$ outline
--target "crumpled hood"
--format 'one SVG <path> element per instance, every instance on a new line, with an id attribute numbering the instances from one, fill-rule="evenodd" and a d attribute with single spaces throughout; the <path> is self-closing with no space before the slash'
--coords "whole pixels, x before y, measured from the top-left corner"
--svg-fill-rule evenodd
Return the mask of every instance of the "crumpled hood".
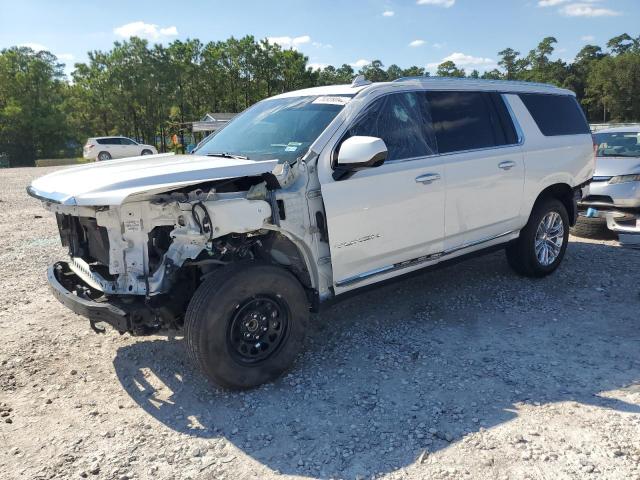
<path id="1" fill-rule="evenodd" d="M 598 157 L 596 161 L 596 169 L 594 175 L 596 177 L 608 177 L 631 174 L 640 174 L 640 158 L 634 157 Z"/>
<path id="2" fill-rule="evenodd" d="M 258 175 L 271 171 L 279 161 L 273 160 L 256 162 L 248 160 L 192 155 L 159 154 L 99 162 L 63 169 L 34 180 L 27 189 L 29 194 L 42 200 L 47 200 L 68 205 L 89 206 L 120 205 L 131 195 L 146 193 L 157 193 L 207 181 L 230 178 Z"/>

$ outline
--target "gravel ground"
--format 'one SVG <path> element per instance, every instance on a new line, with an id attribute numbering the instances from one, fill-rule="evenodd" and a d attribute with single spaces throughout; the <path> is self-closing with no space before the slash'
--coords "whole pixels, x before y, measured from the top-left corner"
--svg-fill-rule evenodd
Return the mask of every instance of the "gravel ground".
<path id="1" fill-rule="evenodd" d="M 84 319 L 69 312 L 47 292 L 45 267 L 66 254 L 59 245 L 54 219 L 23 191 L 31 179 L 54 169 L 0 170 L 0 322 L 4 335 L 0 348 L 0 479 L 88 478 L 93 479 L 267 479 L 282 476 L 291 478 L 580 479 L 587 478 L 640 479 L 640 315 L 640 251 L 621 249 L 615 241 L 588 241 L 572 238 L 562 267 L 551 277 L 541 280 L 520 279 L 511 272 L 501 252 L 409 278 L 344 300 L 314 318 L 306 351 L 288 377 L 242 395 L 214 389 L 188 361 L 181 338 L 121 336 L 112 331 L 96 336 Z"/>

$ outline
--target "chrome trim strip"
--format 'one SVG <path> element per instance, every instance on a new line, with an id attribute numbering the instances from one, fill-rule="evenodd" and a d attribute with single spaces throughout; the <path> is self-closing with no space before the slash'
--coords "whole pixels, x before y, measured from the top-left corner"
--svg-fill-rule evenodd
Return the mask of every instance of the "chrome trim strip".
<path id="1" fill-rule="evenodd" d="M 495 236 L 490 237 L 476 241 L 470 242 L 448 250 L 443 251 L 443 256 L 449 255 L 464 249 L 475 246 L 507 236 L 514 233 L 519 230 L 511 230 Z"/>
<path id="2" fill-rule="evenodd" d="M 504 237 L 517 232 L 517 230 L 513 230 L 491 237 L 461 245 L 457 247 L 442 252 L 419 257 L 391 265 L 385 266 L 338 281 L 335 285 L 338 287 L 348 286 L 354 284 L 376 275 L 393 271 L 397 271 L 406 268 L 435 260 L 439 260 L 447 256 L 462 250 Z"/>
<path id="3" fill-rule="evenodd" d="M 387 266 L 376 269 L 356 275 L 340 281 L 335 283 L 338 287 L 347 285 L 358 282 L 367 278 L 371 276 L 379 274 L 390 270 L 394 268 L 392 264 L 391 266 Z"/>

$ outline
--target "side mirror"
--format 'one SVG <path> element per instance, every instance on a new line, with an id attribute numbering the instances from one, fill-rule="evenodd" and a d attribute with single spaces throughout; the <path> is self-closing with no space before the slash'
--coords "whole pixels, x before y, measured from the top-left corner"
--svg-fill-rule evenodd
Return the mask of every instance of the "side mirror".
<path id="1" fill-rule="evenodd" d="M 377 137 L 363 136 L 354 136 L 345 140 L 342 144 L 338 153 L 337 168 L 353 172 L 367 168 L 376 167 L 382 165 L 387 158 L 388 150 L 383 140 Z"/>

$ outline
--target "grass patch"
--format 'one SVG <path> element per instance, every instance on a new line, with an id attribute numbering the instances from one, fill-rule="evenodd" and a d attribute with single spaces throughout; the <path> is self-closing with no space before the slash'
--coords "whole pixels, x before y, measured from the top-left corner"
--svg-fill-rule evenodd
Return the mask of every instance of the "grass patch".
<path id="1" fill-rule="evenodd" d="M 93 162 L 93 160 L 89 160 L 82 158 L 65 158 L 61 159 L 40 159 L 35 161 L 36 167 L 48 167 L 57 166 L 74 165 L 88 163 Z"/>

